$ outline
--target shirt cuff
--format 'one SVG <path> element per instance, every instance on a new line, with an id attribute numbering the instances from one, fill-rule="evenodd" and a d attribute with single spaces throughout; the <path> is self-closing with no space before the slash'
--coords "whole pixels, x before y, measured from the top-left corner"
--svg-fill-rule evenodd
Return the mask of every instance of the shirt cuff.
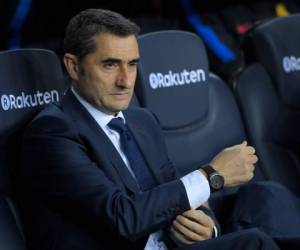
<path id="1" fill-rule="evenodd" d="M 206 178 L 199 170 L 196 170 L 186 175 L 179 179 L 182 181 L 186 191 L 189 202 L 191 209 L 195 209 L 197 208 L 207 201 L 210 195 L 210 189 L 209 184 Z"/>
<path id="2" fill-rule="evenodd" d="M 144 250 L 166 250 L 168 249 L 164 242 L 160 240 L 161 236 L 162 236 L 163 232 L 164 231 L 160 230 L 156 232 L 151 234 L 150 235 L 147 242 L 145 248 L 144 246 Z"/>

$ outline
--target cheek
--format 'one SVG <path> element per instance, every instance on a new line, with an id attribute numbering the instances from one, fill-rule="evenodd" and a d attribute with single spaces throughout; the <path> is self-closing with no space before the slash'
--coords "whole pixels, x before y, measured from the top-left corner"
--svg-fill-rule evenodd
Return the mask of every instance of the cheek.
<path id="1" fill-rule="evenodd" d="M 90 89 L 87 91 L 89 91 L 91 95 L 96 96 L 103 98 L 108 94 L 115 88 L 115 84 L 117 81 L 117 74 L 113 72 L 104 72 L 99 69 L 95 69 L 88 72 L 90 73 L 87 77 L 88 84 L 87 84 Z"/>
<path id="2" fill-rule="evenodd" d="M 104 92 L 109 89 L 109 83 L 110 79 L 109 76 L 108 76 L 101 74 L 94 74 L 90 79 L 90 87 L 92 87 L 95 92 L 99 93 Z"/>
<path id="3" fill-rule="evenodd" d="M 113 87 L 113 86 L 117 79 L 117 73 L 111 72 L 102 72 L 98 74 L 97 74 L 95 78 L 95 82 L 103 88 L 109 89 L 109 88 Z"/>
<path id="4" fill-rule="evenodd" d="M 132 72 L 131 72 L 129 76 L 132 83 L 134 84 L 136 80 L 137 75 L 137 71 L 136 70 Z"/>

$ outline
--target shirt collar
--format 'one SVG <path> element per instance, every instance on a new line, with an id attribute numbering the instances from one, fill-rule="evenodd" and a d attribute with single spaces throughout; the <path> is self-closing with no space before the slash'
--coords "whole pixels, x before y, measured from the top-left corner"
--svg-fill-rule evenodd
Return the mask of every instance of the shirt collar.
<path id="1" fill-rule="evenodd" d="M 97 109 L 89 103 L 77 93 L 73 87 L 72 85 L 71 90 L 72 92 L 78 100 L 90 114 L 96 121 L 101 127 L 101 128 L 105 130 L 107 125 L 111 120 L 111 119 L 119 117 L 123 119 L 125 123 L 125 118 L 121 110 L 116 116 L 108 114 L 105 113 Z"/>

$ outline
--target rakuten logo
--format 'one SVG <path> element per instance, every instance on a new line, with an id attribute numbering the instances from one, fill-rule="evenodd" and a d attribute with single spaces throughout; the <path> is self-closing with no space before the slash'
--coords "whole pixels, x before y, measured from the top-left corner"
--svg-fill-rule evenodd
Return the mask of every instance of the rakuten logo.
<path id="1" fill-rule="evenodd" d="M 36 93 L 27 95 L 23 92 L 22 91 L 21 95 L 17 96 L 10 94 L 3 94 L 1 97 L 1 105 L 2 109 L 6 111 L 16 109 L 20 109 L 34 107 L 40 105 L 48 104 L 52 102 L 59 102 L 59 95 L 58 91 L 54 90 L 50 90 L 50 91 L 43 92 L 37 91 Z"/>
<path id="2" fill-rule="evenodd" d="M 286 73 L 292 72 L 295 71 L 300 71 L 300 58 L 296 58 L 295 56 L 289 56 L 291 57 L 285 56 L 287 57 L 284 57 L 282 62 L 283 64 L 283 68 Z"/>
<path id="3" fill-rule="evenodd" d="M 205 71 L 201 69 L 193 70 L 188 72 L 185 68 L 182 72 L 178 73 L 174 73 L 170 70 L 168 74 L 156 73 L 150 73 L 149 75 L 149 79 L 150 85 L 152 89 L 163 88 L 169 87 L 180 86 L 188 84 L 204 82 L 206 79 Z"/>

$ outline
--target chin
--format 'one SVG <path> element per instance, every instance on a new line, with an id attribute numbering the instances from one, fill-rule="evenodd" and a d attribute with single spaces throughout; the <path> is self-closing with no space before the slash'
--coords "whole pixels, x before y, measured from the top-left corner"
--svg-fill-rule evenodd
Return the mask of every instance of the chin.
<path id="1" fill-rule="evenodd" d="M 124 110 L 128 108 L 129 106 L 129 101 L 124 102 L 126 101 L 124 101 L 119 103 L 116 105 L 116 109 L 117 108 L 120 110 Z"/>
<path id="2" fill-rule="evenodd" d="M 123 111 L 127 109 L 129 106 L 130 105 L 125 105 L 120 107 L 119 106 L 119 111 Z"/>
<path id="3" fill-rule="evenodd" d="M 115 106 L 110 108 L 110 111 L 114 113 L 118 113 L 118 112 L 126 110 L 129 106 L 129 104 L 125 105 L 123 105 Z"/>

